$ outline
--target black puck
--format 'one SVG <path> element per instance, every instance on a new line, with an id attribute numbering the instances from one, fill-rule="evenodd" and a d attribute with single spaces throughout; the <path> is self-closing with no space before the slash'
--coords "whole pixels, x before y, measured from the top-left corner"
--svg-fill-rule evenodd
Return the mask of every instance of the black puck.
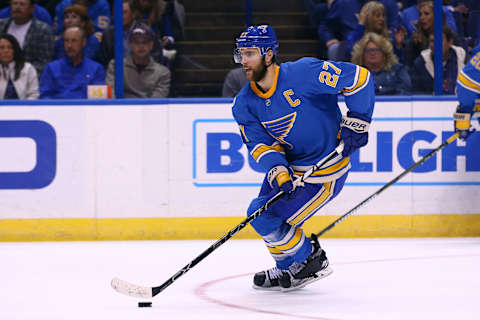
<path id="1" fill-rule="evenodd" d="M 138 305 L 138 307 L 152 307 L 152 302 L 139 302 Z"/>

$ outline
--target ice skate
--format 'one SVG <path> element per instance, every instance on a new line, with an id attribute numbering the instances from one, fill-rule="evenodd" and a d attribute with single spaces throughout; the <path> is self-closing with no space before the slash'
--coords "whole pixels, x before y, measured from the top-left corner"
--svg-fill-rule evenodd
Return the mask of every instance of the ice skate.
<path id="1" fill-rule="evenodd" d="M 253 288 L 258 290 L 275 291 L 279 291 L 281 290 L 280 286 L 279 281 L 283 274 L 282 270 L 281 270 L 276 267 L 270 269 L 256 273 L 253 280 Z"/>
<path id="2" fill-rule="evenodd" d="M 334 271 L 329 267 L 329 263 L 325 251 L 321 247 L 315 234 L 312 234 L 311 241 L 313 248 L 312 254 L 302 263 L 295 263 L 290 267 L 288 271 L 283 271 L 283 275 L 279 280 L 281 291 L 286 292 L 296 290 L 305 287 L 306 285 L 330 275 Z"/>

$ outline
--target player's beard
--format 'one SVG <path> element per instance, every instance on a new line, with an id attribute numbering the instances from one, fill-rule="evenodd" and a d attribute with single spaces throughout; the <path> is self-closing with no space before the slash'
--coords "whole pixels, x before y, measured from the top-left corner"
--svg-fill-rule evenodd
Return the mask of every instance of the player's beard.
<path id="1" fill-rule="evenodd" d="M 264 77 L 266 73 L 267 69 L 264 59 L 262 59 L 262 61 L 260 65 L 258 65 L 254 70 L 252 67 L 251 72 L 251 79 L 247 79 L 252 81 L 257 82 L 261 81 Z"/>

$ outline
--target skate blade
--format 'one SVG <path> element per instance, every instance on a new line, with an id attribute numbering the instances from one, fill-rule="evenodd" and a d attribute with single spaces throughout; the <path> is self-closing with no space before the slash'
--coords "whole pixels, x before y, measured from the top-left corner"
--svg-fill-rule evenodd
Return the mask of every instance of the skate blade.
<path id="1" fill-rule="evenodd" d="M 254 284 L 253 283 L 252 288 L 253 288 L 257 290 L 264 291 L 281 291 L 281 290 L 280 286 L 268 287 L 264 287 L 258 286 Z"/>
<path id="2" fill-rule="evenodd" d="M 327 267 L 321 270 L 315 274 L 315 276 L 309 278 L 303 282 L 295 286 L 292 286 L 288 288 L 281 288 L 280 290 L 283 292 L 288 292 L 297 290 L 302 288 L 311 283 L 319 280 L 328 276 L 333 273 L 333 269 L 328 266 Z"/>

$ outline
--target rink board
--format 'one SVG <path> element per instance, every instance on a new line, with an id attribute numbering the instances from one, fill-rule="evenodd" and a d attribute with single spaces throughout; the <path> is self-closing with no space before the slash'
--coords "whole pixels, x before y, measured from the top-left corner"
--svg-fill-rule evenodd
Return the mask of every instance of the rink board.
<path id="1" fill-rule="evenodd" d="M 257 193 L 264 174 L 249 156 L 241 142 L 237 127 L 231 116 L 230 99 L 164 99 L 160 100 L 89 101 L 43 103 L 39 101 L 0 106 L 0 241 L 152 239 L 196 239 L 217 238 L 241 222 L 250 201 Z M 337 237 L 480 236 L 480 213 L 478 207 L 480 191 L 480 134 L 476 133 L 465 143 L 456 141 L 359 210 L 350 218 L 333 229 L 327 236 Z M 404 97 L 400 98 L 379 98 L 376 104 L 368 145 L 352 157 L 352 170 L 342 193 L 306 226 L 307 230 L 318 231 L 376 191 L 452 134 L 452 113 L 456 105 L 453 98 Z M 237 236 L 243 238 L 255 237 L 253 230 L 249 226 Z"/>

